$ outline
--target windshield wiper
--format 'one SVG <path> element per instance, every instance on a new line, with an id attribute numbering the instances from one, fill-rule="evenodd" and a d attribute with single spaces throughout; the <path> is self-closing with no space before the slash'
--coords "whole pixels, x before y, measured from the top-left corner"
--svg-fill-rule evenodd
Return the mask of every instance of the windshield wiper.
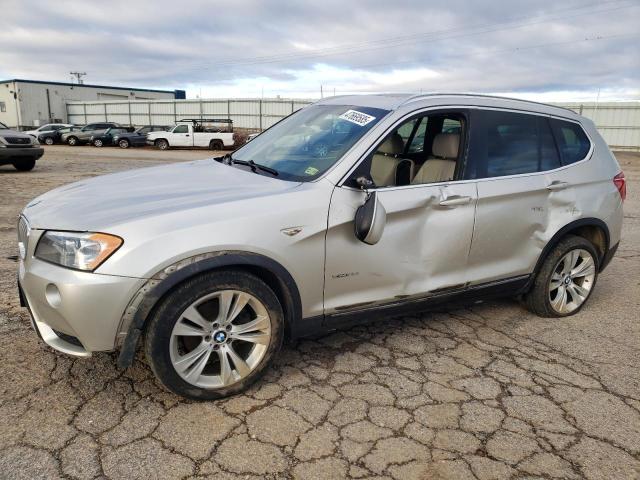
<path id="1" fill-rule="evenodd" d="M 260 170 L 268 173 L 275 176 L 279 175 L 278 171 L 272 168 L 256 163 L 252 160 L 247 161 L 243 160 L 239 160 L 229 157 L 230 165 L 238 164 L 239 165 L 249 166 L 253 172 Z"/>

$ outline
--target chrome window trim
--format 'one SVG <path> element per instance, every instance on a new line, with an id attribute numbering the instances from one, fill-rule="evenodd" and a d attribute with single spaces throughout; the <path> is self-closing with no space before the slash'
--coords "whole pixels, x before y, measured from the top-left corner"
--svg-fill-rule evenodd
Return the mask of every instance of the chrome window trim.
<path id="1" fill-rule="evenodd" d="M 476 179 L 457 180 L 411 185 L 380 187 L 371 188 L 370 190 L 383 191 L 390 191 L 402 189 L 454 184 L 462 184 L 474 182 L 494 181 L 503 179 L 522 178 L 537 175 L 545 175 L 553 172 L 557 172 L 586 162 L 590 160 L 594 151 L 594 143 L 592 138 L 579 121 L 557 115 L 503 107 L 488 107 L 477 105 L 440 105 L 420 108 L 407 113 L 385 130 L 383 134 L 379 136 L 363 156 L 361 156 L 340 180 L 337 187 L 345 188 L 350 190 L 359 191 L 359 189 L 343 185 L 350 177 L 350 176 L 367 157 L 373 153 L 374 149 L 379 143 L 383 139 L 403 122 L 415 115 L 424 112 L 438 110 L 455 109 L 478 110 L 488 110 L 526 114 L 561 120 L 574 123 L 578 125 L 589 140 L 590 147 L 585 157 L 578 161 L 567 165 L 562 165 L 555 169 L 538 172 L 534 172 Z"/>

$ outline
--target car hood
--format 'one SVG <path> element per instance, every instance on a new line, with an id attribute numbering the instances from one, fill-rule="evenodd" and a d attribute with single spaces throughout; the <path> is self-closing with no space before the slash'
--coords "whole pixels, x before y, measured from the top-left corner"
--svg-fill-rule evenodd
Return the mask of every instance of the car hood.
<path id="1" fill-rule="evenodd" d="M 9 129 L 0 129 L 0 137 L 9 137 L 26 138 L 30 138 L 32 137 L 24 132 L 19 132 L 15 130 Z"/>
<path id="2" fill-rule="evenodd" d="M 107 231 L 112 227 L 145 218 L 174 213 L 180 211 L 251 199 L 281 193 L 298 187 L 300 183 L 279 180 L 234 167 L 221 164 L 211 159 L 139 169 L 107 175 L 77 182 L 55 189 L 35 199 L 26 206 L 24 212 L 32 228 L 80 231 Z"/>

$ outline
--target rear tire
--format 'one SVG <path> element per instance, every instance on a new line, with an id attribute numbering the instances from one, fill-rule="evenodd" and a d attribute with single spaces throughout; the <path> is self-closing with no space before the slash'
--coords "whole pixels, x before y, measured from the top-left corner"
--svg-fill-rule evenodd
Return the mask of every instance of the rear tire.
<path id="1" fill-rule="evenodd" d="M 167 140 L 163 139 L 159 139 L 155 141 L 155 145 L 157 148 L 161 150 L 165 150 L 169 149 L 169 144 Z"/>
<path id="2" fill-rule="evenodd" d="M 124 149 L 129 148 L 129 141 L 125 139 L 122 139 L 118 141 L 118 145 L 119 147 Z"/>
<path id="3" fill-rule="evenodd" d="M 35 167 L 36 161 L 35 159 L 29 159 L 31 160 L 26 160 L 14 162 L 12 164 L 16 170 L 21 171 L 30 171 Z"/>
<path id="4" fill-rule="evenodd" d="M 98 139 L 95 139 L 93 143 L 94 146 L 100 148 L 104 145 L 102 140 Z"/>
<path id="5" fill-rule="evenodd" d="M 77 137 L 72 136 L 67 139 L 67 144 L 71 146 L 76 146 L 78 145 L 78 141 Z"/>
<path id="6" fill-rule="evenodd" d="M 54 143 L 54 141 L 52 137 L 46 137 L 44 141 L 45 144 L 48 145 L 53 145 Z"/>
<path id="7" fill-rule="evenodd" d="M 599 267 L 599 257 L 593 244 L 584 238 L 572 235 L 568 235 L 564 238 L 550 251 L 536 276 L 532 287 L 522 298 L 524 306 L 530 311 L 541 317 L 565 317 L 579 312 L 586 303 L 596 284 Z"/>
<path id="8" fill-rule="evenodd" d="M 284 331 L 284 318 L 282 308 L 276 295 L 262 280 L 246 272 L 222 270 L 209 272 L 185 281 L 164 298 L 153 314 L 146 329 L 144 343 L 147 360 L 158 379 L 167 389 L 181 396 L 199 400 L 208 400 L 221 398 L 241 392 L 261 377 L 278 352 L 282 344 Z"/>
<path id="9" fill-rule="evenodd" d="M 210 142 L 209 149 L 212 150 L 223 150 L 224 146 L 223 142 L 219 140 L 213 140 Z"/>

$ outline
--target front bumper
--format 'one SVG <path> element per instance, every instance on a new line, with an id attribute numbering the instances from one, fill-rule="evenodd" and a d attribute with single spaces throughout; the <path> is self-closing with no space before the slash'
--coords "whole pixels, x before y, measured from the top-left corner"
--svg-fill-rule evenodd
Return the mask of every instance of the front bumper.
<path id="1" fill-rule="evenodd" d="M 45 150 L 40 146 L 26 146 L 24 147 L 6 147 L 0 148 L 0 165 L 5 164 L 9 164 L 21 160 L 29 160 L 33 159 L 36 160 L 43 156 Z"/>
<path id="2" fill-rule="evenodd" d="M 144 283 L 142 279 L 123 277 L 71 270 L 36 259 L 33 255 L 34 244 L 38 241 L 30 241 L 26 261 L 20 261 L 18 280 L 21 298 L 30 311 L 34 327 L 44 342 L 56 350 L 75 356 L 87 356 L 96 351 L 109 351 L 114 349 L 117 330 L 122 316 L 130 299 Z"/>

